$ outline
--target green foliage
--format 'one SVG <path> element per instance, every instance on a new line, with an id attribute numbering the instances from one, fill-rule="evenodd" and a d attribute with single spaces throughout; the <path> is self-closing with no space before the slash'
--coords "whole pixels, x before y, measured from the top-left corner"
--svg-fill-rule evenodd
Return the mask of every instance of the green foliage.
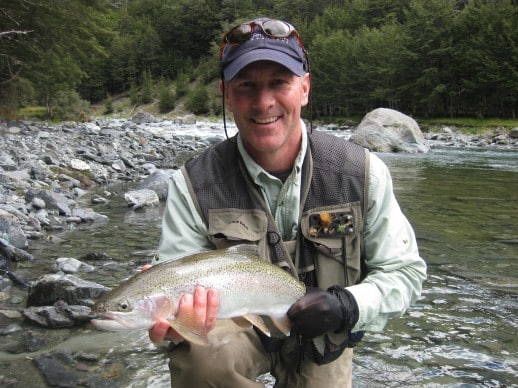
<path id="1" fill-rule="evenodd" d="M 92 57 L 104 55 L 105 51 L 100 41 L 109 35 L 105 22 L 105 14 L 108 10 L 106 2 L 99 0 L 86 2 L 79 0 L 57 0 L 50 2 L 42 0 L 27 1 L 23 0 L 4 0 L 0 14 L 0 25 L 3 31 L 11 34 L 2 37 L 2 60 L 0 64 L 0 83 L 6 84 L 20 77 L 28 80 L 33 84 L 38 100 L 47 105 L 52 95 L 64 90 L 74 90 L 85 75 L 84 66 Z"/>
<path id="2" fill-rule="evenodd" d="M 81 99 L 78 93 L 74 91 L 60 91 L 51 99 L 49 104 L 50 108 L 50 119 L 55 120 L 67 120 L 86 121 L 88 117 L 89 105 L 87 101 Z"/>
<path id="3" fill-rule="evenodd" d="M 190 92 L 187 96 L 186 106 L 189 111 L 197 115 L 201 115 L 209 113 L 209 98 L 208 94 L 207 89 L 203 84 L 200 84 Z"/>
<path id="4" fill-rule="evenodd" d="M 24 107 L 19 109 L 18 112 L 18 116 L 21 117 L 25 119 L 40 120 L 45 120 L 49 117 L 48 116 L 47 108 L 43 106 L 33 106 L 29 107 Z"/>
<path id="5" fill-rule="evenodd" d="M 104 106 L 105 106 L 105 109 L 104 114 L 112 114 L 114 111 L 113 100 L 111 96 L 109 95 L 107 95 Z"/>
<path id="6" fill-rule="evenodd" d="M 189 77 L 186 73 L 182 72 L 178 76 L 176 80 L 176 94 L 178 98 L 180 98 L 186 96 L 189 91 Z"/>
<path id="7" fill-rule="evenodd" d="M 134 106 L 138 106 L 140 103 L 140 96 L 139 91 L 137 87 L 134 83 L 132 83 L 129 92 L 129 97 L 130 103 Z"/>
<path id="8" fill-rule="evenodd" d="M 164 82 L 162 82 L 159 92 L 159 100 L 158 104 L 160 113 L 165 113 L 169 112 L 174 109 L 175 105 L 175 95 L 169 86 Z"/>
<path id="9" fill-rule="evenodd" d="M 153 82 L 151 76 L 151 74 L 149 70 L 145 70 L 143 74 L 143 78 L 140 97 L 140 103 L 143 104 L 148 104 L 152 102 L 153 100 Z"/>
<path id="10" fill-rule="evenodd" d="M 31 104 L 34 98 L 35 93 L 33 85 L 30 81 L 21 77 L 17 77 L 12 80 L 4 85 L 0 90 L 0 105 L 11 105 L 16 107 L 21 106 L 25 106 Z"/>
<path id="11" fill-rule="evenodd" d="M 16 108 L 30 104 L 45 105 L 49 113 L 53 113 L 52 101 L 63 91 L 77 91 L 85 101 L 101 102 L 107 94 L 129 93 L 132 106 L 152 102 L 154 96 L 159 96 L 159 110 L 174 106 L 174 97 L 164 93 L 156 81 L 164 77 L 174 83 L 176 98 L 186 98 L 192 81 L 209 84 L 219 79 L 219 44 L 223 33 L 238 22 L 265 15 L 290 20 L 299 29 L 311 60 L 314 111 L 316 116 L 359 115 L 379 106 L 391 107 L 415 116 L 428 117 L 437 116 L 516 117 L 518 104 L 518 8 L 515 0 L 328 0 L 310 2 L 305 0 L 131 0 L 114 2 L 102 0 L 3 0 L 0 9 L 0 106 Z M 187 100 L 203 100 L 192 91 Z M 217 104 L 213 101 L 206 104 L 217 113 Z"/>

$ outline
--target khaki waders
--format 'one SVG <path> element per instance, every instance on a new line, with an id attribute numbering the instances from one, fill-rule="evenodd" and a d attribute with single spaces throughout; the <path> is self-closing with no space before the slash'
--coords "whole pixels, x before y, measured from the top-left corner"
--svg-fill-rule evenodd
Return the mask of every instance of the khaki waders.
<path id="1" fill-rule="evenodd" d="M 303 360 L 301 372 L 296 372 L 299 360 L 299 349 L 294 338 L 290 338 L 279 352 L 267 353 L 264 348 L 258 336 L 253 329 L 240 327 L 231 321 L 220 321 L 217 326 L 209 335 L 211 345 L 207 346 L 194 345 L 188 342 L 183 342 L 173 348 L 169 353 L 170 359 L 169 366 L 171 374 L 171 387 L 176 388 L 203 388 L 207 387 L 220 388 L 250 388 L 264 387 L 263 382 L 257 382 L 255 378 L 269 371 L 276 379 L 275 387 L 282 388 L 301 388 L 352 387 L 352 348 L 347 348 L 341 356 L 333 362 L 320 366 L 308 360 Z"/>

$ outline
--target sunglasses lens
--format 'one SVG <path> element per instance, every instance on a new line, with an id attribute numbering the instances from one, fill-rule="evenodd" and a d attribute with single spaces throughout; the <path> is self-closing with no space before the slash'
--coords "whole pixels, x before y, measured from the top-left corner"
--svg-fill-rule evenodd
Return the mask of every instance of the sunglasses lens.
<path id="1" fill-rule="evenodd" d="M 278 37 L 288 37 L 291 33 L 293 31 L 290 25 L 282 21 L 278 20 L 268 20 L 262 23 L 263 31 L 267 34 L 271 36 Z"/>
<path id="2" fill-rule="evenodd" d="M 252 30 L 250 25 L 243 24 L 239 26 L 238 26 L 233 29 L 226 35 L 226 39 L 227 43 L 234 44 L 240 44 L 250 39 L 250 35 Z"/>

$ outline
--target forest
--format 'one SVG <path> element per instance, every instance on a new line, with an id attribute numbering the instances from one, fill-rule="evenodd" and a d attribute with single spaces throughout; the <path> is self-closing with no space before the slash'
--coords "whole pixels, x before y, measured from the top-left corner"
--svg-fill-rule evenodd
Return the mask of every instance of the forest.
<path id="1" fill-rule="evenodd" d="M 392 108 L 416 117 L 432 117 L 516 118 L 518 95 L 518 0 L 136 0 L 2 0 L 0 7 L 0 116 L 8 117 L 21 109 L 35 106 L 44 107 L 48 119 L 76 118 L 91 104 L 104 103 L 109 114 L 114 96 L 127 95 L 134 105 L 157 101 L 162 114 L 171 111 L 180 98 L 187 99 L 187 108 L 195 114 L 219 114 L 221 110 L 217 86 L 220 75 L 218 52 L 222 36 L 232 26 L 261 15 L 291 21 L 301 34 L 311 63 L 313 117 L 347 117 L 362 115 L 377 107 Z"/>

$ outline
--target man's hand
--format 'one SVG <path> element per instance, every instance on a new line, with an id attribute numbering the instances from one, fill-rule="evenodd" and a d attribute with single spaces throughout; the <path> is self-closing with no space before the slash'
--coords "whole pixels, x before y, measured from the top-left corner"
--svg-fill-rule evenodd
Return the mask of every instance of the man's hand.
<path id="1" fill-rule="evenodd" d="M 337 332 L 352 329 L 358 320 L 358 306 L 354 298 L 350 292 L 341 287 L 334 286 L 325 291 L 318 288 L 308 288 L 306 294 L 300 298 L 292 305 L 287 314 L 300 334 L 306 338 L 314 338 L 329 332 L 333 331 Z"/>
<path id="2" fill-rule="evenodd" d="M 205 329 L 207 333 L 212 330 L 215 326 L 216 319 L 219 308 L 219 296 L 217 292 L 211 289 L 207 290 L 202 287 L 196 287 L 194 295 L 188 294 L 184 294 L 180 299 L 178 312 L 176 317 L 187 316 L 193 317 Z M 153 343 L 158 343 L 165 339 L 176 341 L 180 341 L 184 338 L 172 328 L 168 322 L 164 320 L 156 323 L 149 331 L 149 337 Z"/>

